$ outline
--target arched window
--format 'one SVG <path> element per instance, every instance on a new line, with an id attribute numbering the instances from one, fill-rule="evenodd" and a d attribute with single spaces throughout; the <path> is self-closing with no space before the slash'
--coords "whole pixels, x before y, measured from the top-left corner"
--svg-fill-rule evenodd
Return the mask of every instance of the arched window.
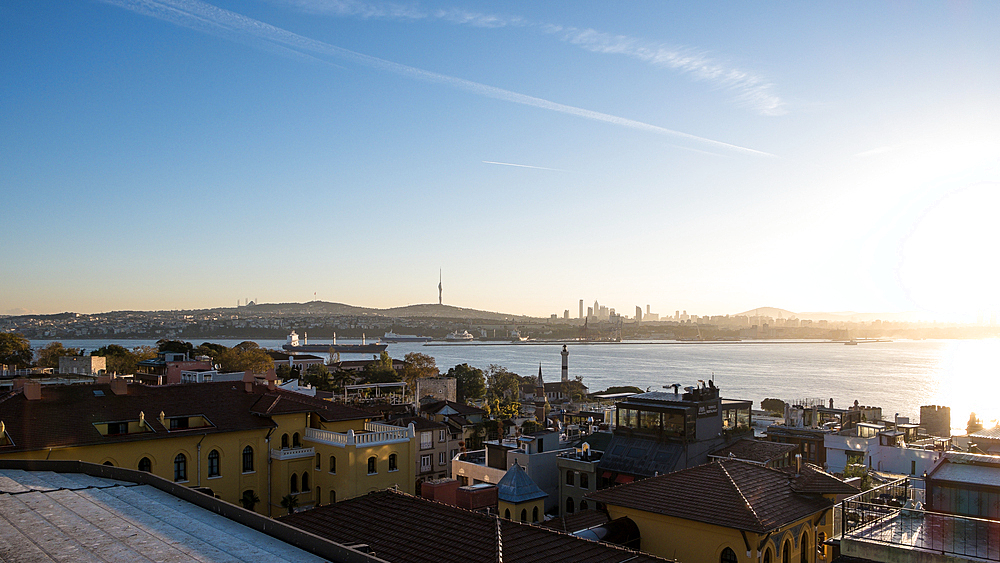
<path id="1" fill-rule="evenodd" d="M 585 489 L 589 489 L 589 478 L 588 474 L 581 472 L 579 476 L 579 487 Z"/>
<path id="2" fill-rule="evenodd" d="M 808 534 L 804 531 L 800 540 L 800 563 L 809 563 L 810 559 L 809 558 L 810 551 L 809 546 L 809 541 Z"/>
<path id="3" fill-rule="evenodd" d="M 537 522 L 538 520 L 538 508 L 536 505 L 534 508 L 533 506 L 532 517 L 532 522 Z"/>
<path id="4" fill-rule="evenodd" d="M 825 541 L 826 536 L 824 532 L 819 532 L 817 536 L 817 540 L 816 547 L 818 557 L 825 558 L 826 554 L 826 550 Z"/>
<path id="5" fill-rule="evenodd" d="M 302 475 L 301 481 L 302 487 L 303 492 L 307 492 L 310 490 L 309 487 L 309 477 L 308 472 L 304 472 Z"/>
<path id="6" fill-rule="evenodd" d="M 105 466 L 112 466 L 113 468 L 113 463 L 110 461 L 106 461 L 102 464 Z"/>
<path id="7" fill-rule="evenodd" d="M 242 458 L 242 472 L 250 472 L 254 471 L 254 454 L 252 446 L 246 446 L 243 451 Z"/>
<path id="8" fill-rule="evenodd" d="M 290 492 L 294 494 L 299 492 L 298 485 L 298 479 L 297 474 L 293 473 L 290 478 Z"/>
<path id="9" fill-rule="evenodd" d="M 565 484 L 569 486 L 573 486 L 575 482 L 574 479 L 574 471 L 570 470 L 567 470 Z"/>
<path id="10" fill-rule="evenodd" d="M 151 460 L 147 457 L 143 457 L 138 464 L 138 471 L 151 472 Z"/>
<path id="11" fill-rule="evenodd" d="M 572 497 L 567 497 L 566 502 L 566 513 L 571 515 L 574 511 L 574 502 Z"/>
<path id="12" fill-rule="evenodd" d="M 286 450 L 289 446 L 289 437 L 287 433 L 286 433 L 282 435 L 281 440 L 281 448 Z"/>
<path id="13" fill-rule="evenodd" d="M 300 435 L 297 432 L 293 434 L 292 441 L 292 447 L 295 448 L 301 447 L 300 439 Z"/>
<path id="14" fill-rule="evenodd" d="M 216 477 L 221 474 L 220 469 L 220 455 L 218 451 L 213 449 L 208 455 L 207 459 L 208 463 L 208 477 Z"/>
<path id="15" fill-rule="evenodd" d="M 187 481 L 186 459 L 185 455 L 181 453 L 176 455 L 174 461 L 174 482 Z"/>
<path id="16" fill-rule="evenodd" d="M 322 504 L 322 500 L 321 489 L 318 485 L 315 489 L 316 506 L 317 505 L 318 506 Z"/>
<path id="17" fill-rule="evenodd" d="M 369 475 L 374 474 L 378 471 L 376 465 L 377 460 L 375 456 L 373 456 L 368 458 L 367 465 L 368 473 Z"/>
<path id="18" fill-rule="evenodd" d="M 505 509 L 505 513 L 504 518 L 509 520 L 511 517 L 510 511 L 509 509 Z"/>
<path id="19" fill-rule="evenodd" d="M 397 454 L 394 453 L 389 455 L 388 461 L 389 467 L 389 471 L 394 471 L 398 470 L 397 461 Z"/>
<path id="20" fill-rule="evenodd" d="M 737 555 L 731 548 L 727 547 L 721 552 L 720 558 L 720 563 L 738 563 Z"/>
<path id="21" fill-rule="evenodd" d="M 771 549 L 767 548 L 764 553 L 762 563 L 771 563 L 772 559 Z"/>
<path id="22" fill-rule="evenodd" d="M 321 460 L 321 454 L 317 453 L 316 455 L 315 453 L 315 466 L 316 470 L 320 470 L 322 469 Z"/>
<path id="23" fill-rule="evenodd" d="M 587 509 L 588 508 L 587 501 L 585 500 L 581 500 L 580 502 L 579 509 L 582 511 Z"/>
<path id="24" fill-rule="evenodd" d="M 521 512 L 520 517 L 520 521 L 522 522 L 526 522 L 527 520 L 527 513 L 526 509 L 522 509 Z"/>
<path id="25" fill-rule="evenodd" d="M 330 461 L 330 467 L 329 472 L 335 474 L 336 472 L 336 457 L 332 455 L 330 457 L 329 463 Z"/>
<path id="26" fill-rule="evenodd" d="M 330 504 L 334 504 L 336 501 L 336 492 L 332 489 L 329 493 L 329 500 Z"/>
<path id="27" fill-rule="evenodd" d="M 790 563 L 791 544 L 789 540 L 785 540 L 782 546 L 782 563 Z"/>

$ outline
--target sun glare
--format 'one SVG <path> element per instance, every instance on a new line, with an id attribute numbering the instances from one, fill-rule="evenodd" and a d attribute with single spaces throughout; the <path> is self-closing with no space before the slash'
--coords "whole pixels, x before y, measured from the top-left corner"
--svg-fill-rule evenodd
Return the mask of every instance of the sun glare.
<path id="1" fill-rule="evenodd" d="M 955 341 L 952 346 L 941 367 L 939 380 L 942 386 L 939 404 L 948 405 L 951 409 L 951 425 L 955 433 L 964 434 L 970 413 L 974 412 L 982 421 L 985 428 L 991 428 L 997 425 L 1000 415 L 1000 407 L 995 400 L 1000 394 L 1000 369 L 996 360 L 1000 355 L 1000 340 L 992 339 L 973 341 Z"/>

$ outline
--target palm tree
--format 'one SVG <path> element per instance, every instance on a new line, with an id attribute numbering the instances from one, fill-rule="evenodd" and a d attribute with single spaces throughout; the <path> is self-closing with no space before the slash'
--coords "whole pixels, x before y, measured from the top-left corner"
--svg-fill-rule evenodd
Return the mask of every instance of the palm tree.
<path id="1" fill-rule="evenodd" d="M 290 494 L 284 496 L 281 500 L 280 505 L 288 510 L 288 514 L 293 514 L 299 503 L 299 502 L 297 497 Z"/>
<path id="2" fill-rule="evenodd" d="M 243 495 L 240 500 L 241 505 L 248 510 L 253 511 L 256 504 L 260 502 L 260 498 L 251 490 L 246 490 L 248 491 L 244 491 Z"/>

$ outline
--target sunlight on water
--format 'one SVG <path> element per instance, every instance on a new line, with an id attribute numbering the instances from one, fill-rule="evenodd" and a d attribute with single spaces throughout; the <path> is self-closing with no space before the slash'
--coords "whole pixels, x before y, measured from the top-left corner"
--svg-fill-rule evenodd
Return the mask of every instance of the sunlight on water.
<path id="1" fill-rule="evenodd" d="M 941 383 L 940 404 L 951 406 L 953 432 L 964 432 L 970 412 L 975 412 L 987 429 L 995 426 L 1000 417 L 1000 362 L 1000 341 L 996 340 L 952 341 L 941 363 L 938 378 Z"/>

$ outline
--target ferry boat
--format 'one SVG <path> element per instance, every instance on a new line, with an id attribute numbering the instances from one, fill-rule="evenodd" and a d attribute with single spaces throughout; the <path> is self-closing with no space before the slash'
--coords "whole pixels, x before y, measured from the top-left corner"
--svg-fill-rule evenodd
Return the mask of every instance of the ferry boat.
<path id="1" fill-rule="evenodd" d="M 396 334 L 390 331 L 385 333 L 384 335 L 380 340 L 384 342 L 391 343 L 418 342 L 428 342 L 432 340 L 432 337 L 400 334 Z"/>
<path id="2" fill-rule="evenodd" d="M 286 342 L 282 347 L 285 351 L 300 352 L 315 352 L 324 353 L 328 352 L 347 353 L 378 353 L 386 350 L 388 344 L 377 343 L 371 344 L 367 344 L 364 334 L 362 337 L 362 344 L 337 344 L 336 339 L 336 333 L 334 333 L 332 344 L 308 344 L 308 337 L 306 332 L 301 343 L 297 334 L 294 330 L 288 336 Z"/>
<path id="3" fill-rule="evenodd" d="M 456 330 L 445 337 L 445 340 L 450 341 L 472 341 L 474 338 L 474 336 L 466 330 L 465 330 L 460 333 Z"/>

